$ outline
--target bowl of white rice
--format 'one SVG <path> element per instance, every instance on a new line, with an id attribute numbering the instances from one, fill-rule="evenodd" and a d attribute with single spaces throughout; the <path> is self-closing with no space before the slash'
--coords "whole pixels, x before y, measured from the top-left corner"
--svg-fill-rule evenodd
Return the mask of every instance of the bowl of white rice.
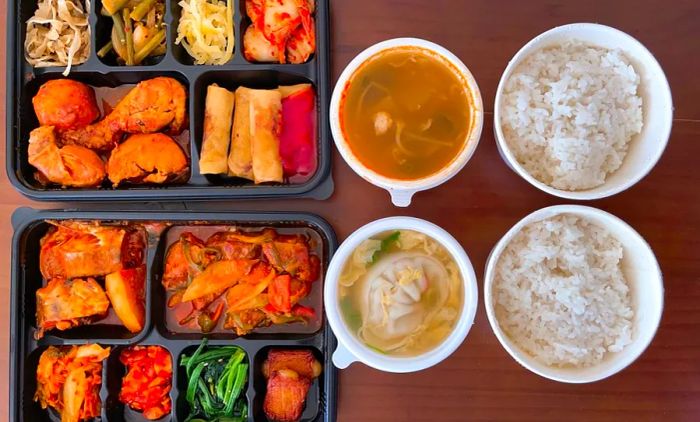
<path id="1" fill-rule="evenodd" d="M 638 41 L 624 32 L 600 24 L 578 23 L 554 28 L 538 36 L 525 45 L 508 64 L 497 88 L 494 112 L 494 130 L 500 155 L 512 169 L 534 186 L 553 195 L 569 199 L 586 200 L 602 198 L 618 193 L 632 186 L 650 172 L 663 153 L 671 132 L 673 108 L 669 84 L 661 67 L 652 54 Z"/>
<path id="2" fill-rule="evenodd" d="M 541 209 L 522 219 L 497 243 L 487 260 L 484 290 L 486 312 L 492 329 L 507 352 L 524 367 L 546 378 L 566 383 L 585 383 L 604 379 L 624 369 L 642 354 L 654 337 L 662 316 L 664 291 L 661 270 L 650 246 L 635 230 L 619 218 L 599 209 L 575 205 L 562 205 Z"/>

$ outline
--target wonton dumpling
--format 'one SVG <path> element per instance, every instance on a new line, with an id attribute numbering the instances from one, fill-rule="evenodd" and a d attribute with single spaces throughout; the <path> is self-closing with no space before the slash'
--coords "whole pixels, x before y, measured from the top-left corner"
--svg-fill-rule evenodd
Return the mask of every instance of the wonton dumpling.
<path id="1" fill-rule="evenodd" d="M 369 345 L 384 351 L 395 350 L 407 344 L 413 336 L 418 335 L 425 327 L 425 322 L 446 302 L 449 290 L 449 275 L 441 262 L 427 255 L 409 252 L 390 255 L 379 262 L 369 271 L 361 281 L 362 324 L 358 336 Z M 434 297 L 426 304 L 426 294 L 430 290 Z"/>

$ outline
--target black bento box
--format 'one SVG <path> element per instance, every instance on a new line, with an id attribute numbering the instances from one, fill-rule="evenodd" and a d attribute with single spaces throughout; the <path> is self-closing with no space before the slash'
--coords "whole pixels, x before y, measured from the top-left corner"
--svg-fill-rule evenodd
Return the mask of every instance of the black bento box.
<path id="1" fill-rule="evenodd" d="M 90 55 L 85 63 L 73 67 L 68 77 L 95 87 L 115 87 L 127 84 L 131 85 L 157 76 L 171 76 L 184 84 L 188 94 L 189 129 L 185 131 L 186 152 L 190 161 L 190 175 L 185 183 L 160 186 L 130 186 L 113 189 L 105 182 L 101 188 L 62 188 L 55 186 L 44 186 L 35 181 L 33 168 L 28 162 L 27 152 L 29 132 L 39 125 L 30 102 L 41 84 L 51 79 L 62 78 L 63 67 L 33 68 L 24 58 L 24 42 L 26 34 L 26 22 L 36 10 L 36 1 L 24 0 L 7 2 L 7 59 L 6 105 L 7 115 L 6 142 L 6 168 L 9 179 L 16 189 L 31 199 L 46 201 L 135 201 L 280 198 L 302 198 L 327 199 L 333 192 L 331 173 L 331 140 L 328 111 L 330 98 L 329 61 L 329 0 L 316 0 L 316 51 L 305 64 L 265 64 L 248 62 L 243 55 L 242 41 L 245 30 L 251 23 L 245 12 L 245 0 L 234 0 L 235 49 L 233 58 L 225 65 L 193 65 L 192 60 L 182 46 L 174 44 L 181 10 L 177 0 L 165 0 L 166 12 L 164 19 L 167 26 L 166 54 L 160 61 L 154 60 L 140 66 L 118 66 L 113 59 L 97 57 L 97 50 L 108 41 L 111 28 L 107 17 L 100 16 L 101 0 L 92 0 L 89 12 L 91 31 Z M 198 163 L 202 140 L 204 105 L 207 85 L 215 82 L 226 88 L 233 89 L 239 86 L 268 89 L 283 85 L 311 83 L 316 92 L 317 149 L 316 171 L 302 180 L 291 183 L 256 185 L 243 179 L 206 175 L 200 175 Z"/>
<path id="2" fill-rule="evenodd" d="M 334 232 L 327 222 L 312 214 L 294 213 L 219 213 L 191 212 L 43 211 L 21 208 L 13 216 L 14 231 L 12 263 L 10 377 L 10 421 L 58 421 L 58 416 L 49 410 L 43 410 L 33 399 L 36 388 L 36 370 L 40 354 L 49 346 L 95 343 L 111 347 L 110 357 L 104 361 L 100 395 L 102 402 L 101 421 L 146 420 L 119 402 L 118 395 L 124 370 L 118 358 L 120 350 L 131 345 L 161 345 L 170 352 L 174 364 L 171 394 L 172 406 L 171 414 L 159 420 L 183 421 L 188 413 L 183 391 L 188 387 L 183 368 L 178 365 L 182 352 L 190 354 L 202 342 L 203 333 L 176 332 L 168 328 L 166 321 L 165 291 L 160 282 L 163 258 L 166 251 L 169 231 L 181 227 L 233 226 L 254 229 L 269 227 L 288 232 L 301 231 L 316 239 L 314 248 L 321 260 L 321 278 L 315 282 L 310 295 L 319 317 L 318 323 L 310 328 L 301 324 L 283 326 L 278 330 L 263 329 L 239 338 L 233 332 L 208 334 L 209 346 L 236 345 L 245 350 L 250 367 L 245 396 L 248 402 L 248 421 L 267 421 L 262 409 L 266 385 L 262 372 L 262 364 L 270 348 L 310 348 L 323 365 L 323 373 L 314 382 L 308 393 L 302 421 L 330 422 L 336 420 L 338 377 L 337 370 L 331 362 L 331 355 L 336 346 L 336 340 L 325 320 L 322 303 L 324 274 L 337 243 Z M 36 290 L 43 284 L 39 266 L 39 240 L 48 230 L 47 220 L 90 220 L 125 223 L 158 223 L 159 230 L 149 231 L 146 253 L 146 315 L 144 329 L 135 335 L 118 325 L 97 324 L 78 327 L 65 331 L 51 331 L 38 341 L 33 336 L 36 326 Z"/>

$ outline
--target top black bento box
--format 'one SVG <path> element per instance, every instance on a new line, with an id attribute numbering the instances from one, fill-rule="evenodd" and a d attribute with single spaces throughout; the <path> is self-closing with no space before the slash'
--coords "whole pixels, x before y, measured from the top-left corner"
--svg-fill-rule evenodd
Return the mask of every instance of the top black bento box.
<path id="1" fill-rule="evenodd" d="M 273 64 L 251 63 L 244 58 L 242 51 L 243 35 L 250 21 L 245 14 L 245 0 L 234 0 L 235 49 L 233 58 L 226 65 L 193 65 L 192 60 L 182 46 L 174 44 L 181 9 L 177 0 L 166 0 L 167 51 L 164 57 L 156 63 L 138 66 L 117 66 L 113 59 L 99 58 L 95 52 L 109 39 L 111 28 L 108 18 L 100 16 L 101 0 L 92 0 L 89 12 L 91 31 L 91 45 L 89 58 L 85 63 L 73 67 L 68 77 L 99 87 L 114 87 L 125 84 L 132 84 L 158 76 L 174 77 L 185 85 L 188 93 L 190 178 L 185 184 L 162 186 L 131 186 L 114 189 L 107 187 L 86 189 L 46 187 L 36 182 L 33 176 L 34 168 L 28 164 L 27 153 L 29 132 L 39 126 L 30 101 L 42 83 L 51 79 L 62 78 L 63 67 L 33 68 L 24 58 L 24 44 L 27 20 L 32 16 L 36 8 L 36 1 L 30 0 L 8 1 L 7 18 L 7 100 L 6 165 L 8 176 L 15 188 L 25 195 L 35 200 L 60 201 L 125 201 L 235 199 L 307 197 L 321 200 L 329 197 L 334 189 L 331 174 L 331 140 L 328 119 L 329 88 L 329 0 L 316 0 L 316 52 L 305 64 Z M 315 87 L 317 98 L 317 170 L 311 177 L 300 183 L 270 185 L 255 185 L 242 179 L 200 176 L 198 164 L 203 127 L 204 102 L 207 86 L 213 82 L 230 89 L 242 86 L 253 88 L 275 88 L 279 85 L 310 83 Z"/>
<path id="2" fill-rule="evenodd" d="M 338 371 L 330 360 L 337 341 L 325 319 L 322 302 L 324 276 L 337 244 L 335 235 L 328 223 L 315 215 L 302 213 L 237 213 L 142 211 L 42 211 L 20 208 L 12 217 L 15 232 L 13 240 L 10 339 L 10 388 L 9 405 L 11 421 L 60 421 L 55 411 L 43 410 L 33 399 L 36 388 L 36 374 L 39 357 L 48 347 L 94 343 L 111 348 L 110 356 L 103 362 L 102 381 L 100 392 L 102 406 L 100 421 L 146 421 L 141 414 L 131 410 L 120 402 L 118 397 L 125 370 L 119 359 L 120 350 L 133 345 L 160 345 L 170 352 L 173 365 L 172 388 L 170 392 L 172 411 L 157 421 L 183 421 L 189 412 L 185 396 L 187 381 L 183 367 L 178 364 L 183 353 L 191 354 L 206 335 L 181 330 L 168 324 L 165 288 L 161 284 L 164 257 L 168 247 L 179 235 L 179 230 L 214 230 L 223 226 L 255 230 L 271 228 L 287 233 L 303 233 L 309 236 L 314 251 L 321 260 L 321 276 L 314 284 L 306 303 L 316 309 L 319 317 L 315 322 L 267 327 L 241 337 L 232 332 L 213 332 L 207 335 L 210 347 L 236 345 L 242 348 L 250 365 L 247 385 L 243 391 L 248 404 L 248 421 L 267 422 L 262 406 L 266 391 L 266 383 L 262 373 L 262 364 L 271 348 L 302 348 L 311 350 L 323 366 L 321 376 L 314 380 L 307 396 L 301 422 L 332 422 L 336 420 Z M 104 322 L 76 327 L 66 331 L 52 330 L 39 340 L 33 338 L 36 327 L 36 291 L 43 283 L 39 267 L 40 252 L 39 243 L 51 225 L 46 221 L 67 220 L 98 221 L 104 224 L 155 224 L 149 231 L 145 254 L 146 275 L 145 308 L 145 324 L 141 332 L 133 334 L 120 325 Z"/>

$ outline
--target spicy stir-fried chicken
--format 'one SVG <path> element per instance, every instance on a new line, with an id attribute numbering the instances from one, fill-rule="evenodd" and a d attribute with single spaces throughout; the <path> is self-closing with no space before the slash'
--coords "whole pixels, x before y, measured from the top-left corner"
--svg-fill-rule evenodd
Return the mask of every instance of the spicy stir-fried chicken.
<path id="1" fill-rule="evenodd" d="M 310 253 L 308 241 L 305 237 L 278 235 L 275 230 L 267 229 L 257 233 L 246 233 L 235 231 L 214 233 L 205 243 L 190 232 L 183 233 L 177 241 L 170 246 L 166 254 L 162 283 L 171 293 L 168 303 L 168 307 L 186 306 L 185 301 L 190 303 L 190 311 L 179 323 L 184 325 L 196 319 L 201 329 L 206 332 L 214 328 L 223 312 L 222 296 L 226 304 L 224 324 L 224 329 L 232 329 L 242 336 L 257 327 L 296 321 L 304 321 L 314 316 L 314 310 L 298 304 L 311 290 L 311 283 L 318 278 L 320 263 L 318 257 Z"/>

